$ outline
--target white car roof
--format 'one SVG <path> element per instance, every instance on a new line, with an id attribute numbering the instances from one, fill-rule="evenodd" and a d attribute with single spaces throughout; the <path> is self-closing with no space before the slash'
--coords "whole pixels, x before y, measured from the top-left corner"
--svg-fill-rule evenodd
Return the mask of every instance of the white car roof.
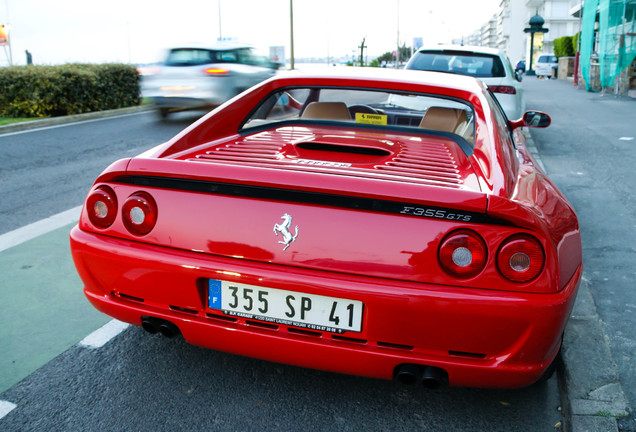
<path id="1" fill-rule="evenodd" d="M 167 50 L 184 49 L 197 49 L 220 50 L 226 50 L 248 48 L 254 48 L 250 45 L 246 44 L 227 41 L 228 42 L 219 42 L 210 44 L 192 43 L 171 47 Z"/>
<path id="2" fill-rule="evenodd" d="M 462 45 L 435 45 L 431 46 L 425 46 L 418 49 L 418 51 L 440 51 L 445 50 L 468 51 L 478 53 L 488 54 L 495 55 L 505 55 L 504 51 L 499 49 L 487 47 L 480 46 Z"/>

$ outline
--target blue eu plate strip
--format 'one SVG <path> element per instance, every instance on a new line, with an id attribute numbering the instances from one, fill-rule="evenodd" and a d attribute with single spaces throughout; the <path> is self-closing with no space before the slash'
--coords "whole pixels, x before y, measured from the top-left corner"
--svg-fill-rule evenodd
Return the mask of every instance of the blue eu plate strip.
<path id="1" fill-rule="evenodd" d="M 215 309 L 221 309 L 222 302 L 221 299 L 221 281 L 217 280 L 210 279 L 208 285 L 208 307 Z"/>

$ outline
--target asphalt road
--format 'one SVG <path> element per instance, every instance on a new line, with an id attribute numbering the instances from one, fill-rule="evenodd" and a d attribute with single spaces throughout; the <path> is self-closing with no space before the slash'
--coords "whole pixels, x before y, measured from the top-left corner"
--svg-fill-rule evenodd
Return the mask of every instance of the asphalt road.
<path id="1" fill-rule="evenodd" d="M 99 173 L 115 160 L 136 155 L 169 139 L 198 117 L 195 113 L 180 113 L 165 122 L 160 122 L 152 111 L 125 115 L 115 118 L 101 118 L 50 127 L 39 130 L 30 130 L 4 134 L 0 133 L 0 234 L 7 232 L 82 204 L 88 190 Z"/>
<path id="2" fill-rule="evenodd" d="M 25 327 L 31 329 L 15 343 L 0 345 L 17 351 L 2 352 L 12 366 L 34 356 L 44 341 L 51 342 L 50 355 L 0 395 L 0 405 L 13 407 L 0 421 L 1 431 L 94 430 L 295 430 L 516 431 L 551 431 L 563 421 L 556 377 L 546 383 L 515 391 L 445 388 L 436 391 L 404 387 L 395 383 L 307 370 L 250 359 L 190 346 L 179 338 L 173 340 L 148 335 L 138 327 L 130 327 L 101 348 L 86 348 L 77 343 L 91 331 L 80 326 L 82 318 L 95 313 L 85 301 L 69 260 L 67 236 L 70 225 L 0 253 L 0 274 L 12 276 L 0 276 L 0 317 L 20 309 L 19 322 L 5 320 L 0 327 L 0 336 L 12 341 L 13 332 Z M 0 137 L 0 161 L 2 172 L 0 227 L 4 232 L 81 204 L 96 175 L 113 160 L 138 153 L 172 136 L 194 118 L 175 118 L 166 124 L 158 123 L 152 113 L 146 113 Z M 58 313 L 49 301 L 33 301 L 63 295 L 68 309 Z M 13 300 L 29 290 L 33 292 L 16 307 Z M 107 318 L 100 315 L 91 321 L 96 330 Z M 34 353 L 20 354 L 20 346 L 30 346 Z M 42 323 L 31 320 L 45 314 L 52 316 Z M 36 280 L 47 270 L 52 274 L 43 281 Z M 43 284 L 57 282 L 55 289 Z M 65 343 L 53 344 L 64 337 Z"/>

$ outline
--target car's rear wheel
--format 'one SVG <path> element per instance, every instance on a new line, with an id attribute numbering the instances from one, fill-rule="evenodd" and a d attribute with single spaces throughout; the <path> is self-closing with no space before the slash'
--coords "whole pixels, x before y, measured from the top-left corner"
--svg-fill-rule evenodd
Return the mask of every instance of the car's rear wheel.
<path id="1" fill-rule="evenodd" d="M 166 119 L 168 116 L 170 112 L 171 111 L 167 108 L 159 108 L 158 111 L 158 113 L 161 119 Z"/>

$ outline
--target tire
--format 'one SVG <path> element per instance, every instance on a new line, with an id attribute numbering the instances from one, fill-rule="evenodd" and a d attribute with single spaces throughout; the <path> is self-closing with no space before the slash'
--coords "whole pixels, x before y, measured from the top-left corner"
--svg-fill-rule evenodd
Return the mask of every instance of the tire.
<path id="1" fill-rule="evenodd" d="M 541 377 L 537 380 L 535 384 L 539 384 L 547 382 L 554 374 L 560 361 L 561 361 L 561 349 L 559 349 L 559 351 L 556 356 L 552 362 L 545 371 Z"/>

